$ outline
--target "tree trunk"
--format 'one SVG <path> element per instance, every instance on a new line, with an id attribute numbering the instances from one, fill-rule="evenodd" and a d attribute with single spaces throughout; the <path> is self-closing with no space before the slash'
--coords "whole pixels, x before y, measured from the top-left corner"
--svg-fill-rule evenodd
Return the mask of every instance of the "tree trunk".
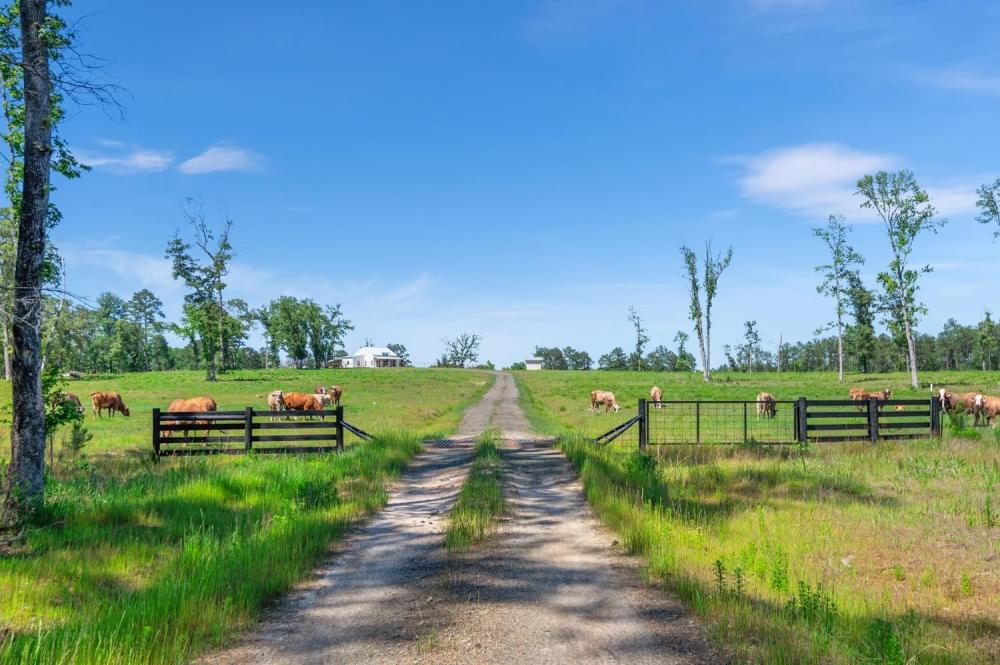
<path id="1" fill-rule="evenodd" d="M 702 347 L 702 356 L 704 363 L 704 370 L 703 375 L 706 382 L 711 382 L 710 353 L 710 308 L 706 307 L 705 322 L 705 338 Z"/>
<path id="2" fill-rule="evenodd" d="M 906 309 L 904 323 L 908 349 L 908 361 L 911 377 L 911 386 L 915 389 L 919 388 L 916 359 L 915 341 L 913 337 L 909 316 L 909 311 Z"/>
<path id="3" fill-rule="evenodd" d="M 4 506 L 4 518 L 7 523 L 21 522 L 30 516 L 44 499 L 45 431 L 44 407 L 40 373 L 42 300 L 41 285 L 48 209 L 51 144 L 50 79 L 47 47 L 41 34 L 46 18 L 46 0 L 20 0 L 20 20 L 24 74 L 24 102 L 25 116 L 23 196 L 18 222 L 18 228 L 13 327 L 11 456 Z"/>
<path id="4" fill-rule="evenodd" d="M 838 320 L 838 379 L 842 384 L 844 380 L 844 356 L 843 333 L 843 324 Z"/>
<path id="5" fill-rule="evenodd" d="M 10 321 L 5 314 L 2 318 L 2 334 L 4 370 L 4 378 L 11 381 L 12 375 L 12 356 L 10 346 Z"/>

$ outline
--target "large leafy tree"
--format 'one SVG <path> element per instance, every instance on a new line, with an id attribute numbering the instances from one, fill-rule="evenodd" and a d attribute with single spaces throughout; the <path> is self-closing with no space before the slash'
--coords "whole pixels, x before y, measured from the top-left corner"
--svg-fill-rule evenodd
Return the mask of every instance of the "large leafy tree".
<path id="1" fill-rule="evenodd" d="M 468 333 L 466 332 L 458 335 L 454 338 L 444 338 L 443 342 L 446 349 L 441 359 L 446 361 L 446 365 L 454 367 L 464 367 L 469 364 L 475 363 L 478 359 L 480 346 L 482 338 L 479 334 Z"/>
<path id="2" fill-rule="evenodd" d="M 0 276 L 9 295 L 3 305 L 2 324 L 12 350 L 4 339 L 5 353 L 11 353 L 5 367 L 11 380 L 12 396 L 11 453 L 3 511 L 4 522 L 18 522 L 28 517 L 43 501 L 44 480 L 45 422 L 41 338 L 44 286 L 53 279 L 54 268 L 46 231 L 59 221 L 59 211 L 50 203 L 52 169 L 70 177 L 77 177 L 81 170 L 60 137 L 58 129 L 64 117 L 59 90 L 54 87 L 50 65 L 71 48 L 74 34 L 57 15 L 49 14 L 47 0 L 22 0 L 0 7 L 0 75 L 5 123 L 2 139 L 6 147 L 8 168 L 4 186 L 8 199 L 6 230 L 0 237 L 8 243 L 0 258 L 6 265 Z"/>
<path id="3" fill-rule="evenodd" d="M 226 369 L 226 349 L 234 337 L 242 340 L 249 324 L 245 305 L 242 301 L 225 299 L 226 279 L 234 253 L 230 238 L 234 221 L 226 216 L 220 229 L 214 229 L 208 222 L 201 208 L 189 199 L 184 212 L 190 226 L 193 239 L 191 243 L 183 240 L 179 230 L 167 245 L 166 257 L 172 261 L 173 278 L 183 281 L 190 291 L 185 297 L 184 316 L 181 327 L 192 339 L 196 338 L 206 364 L 206 380 L 217 381 L 217 373 Z"/>
<path id="4" fill-rule="evenodd" d="M 536 346 L 534 352 L 534 356 L 542 360 L 542 368 L 546 370 L 564 370 L 568 369 L 568 362 L 561 348 L 555 347 L 544 347 Z"/>
<path id="5" fill-rule="evenodd" d="M 848 244 L 848 234 L 851 228 L 846 225 L 842 215 L 830 215 L 824 228 L 813 228 L 813 234 L 824 242 L 830 254 L 830 261 L 814 268 L 823 275 L 823 281 L 817 287 L 818 292 L 831 298 L 834 304 L 834 320 L 828 325 L 836 330 L 838 346 L 838 378 L 841 383 L 844 379 L 844 350 L 845 318 L 850 302 L 849 288 L 852 278 L 857 278 L 858 271 L 856 267 L 864 263 L 863 257 L 852 247 Z"/>
<path id="6" fill-rule="evenodd" d="M 919 316 L 927 310 L 916 298 L 920 273 L 931 273 L 930 265 L 915 269 L 909 265 L 916 239 L 927 232 L 935 232 L 946 222 L 938 218 L 926 192 L 920 188 L 910 170 L 902 170 L 894 173 L 883 171 L 862 177 L 857 183 L 857 192 L 862 198 L 861 207 L 872 210 L 883 222 L 892 255 L 887 269 L 877 275 L 881 288 L 880 307 L 889 314 L 888 323 L 905 341 L 912 388 L 918 388 L 917 361 L 915 331 Z"/>
<path id="7" fill-rule="evenodd" d="M 680 248 L 689 285 L 690 304 L 689 309 L 689 317 L 694 324 L 695 332 L 698 340 L 703 369 L 704 381 L 711 381 L 711 319 L 713 303 L 718 291 L 718 283 L 721 275 L 731 263 L 733 252 L 731 247 L 724 253 L 713 253 L 710 240 L 705 244 L 705 253 L 703 262 L 699 269 L 698 257 L 694 251 L 684 245 Z M 699 279 L 699 271 L 703 275 Z"/>
<path id="8" fill-rule="evenodd" d="M 628 358 L 622 347 L 616 347 L 609 352 L 601 356 L 598 361 L 598 368 L 606 370 L 623 370 L 628 369 Z"/>

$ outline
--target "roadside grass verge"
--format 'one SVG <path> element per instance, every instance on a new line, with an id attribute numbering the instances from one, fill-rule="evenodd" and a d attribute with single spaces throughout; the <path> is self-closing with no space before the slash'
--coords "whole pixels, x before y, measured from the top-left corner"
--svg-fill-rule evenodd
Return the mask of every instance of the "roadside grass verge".
<path id="1" fill-rule="evenodd" d="M 463 551 L 481 540 L 494 529 L 498 518 L 504 512 L 505 502 L 502 490 L 502 464 L 499 446 L 501 442 L 499 430 L 488 430 L 478 438 L 470 471 L 449 516 L 449 525 L 445 539 L 445 545 L 449 552 L 455 553 Z"/>
<path id="2" fill-rule="evenodd" d="M 768 451 L 714 450 L 659 458 L 597 446 L 583 437 L 563 436 L 558 444 L 582 476 L 587 498 L 601 520 L 618 533 L 625 549 L 646 559 L 649 577 L 680 596 L 707 621 L 716 638 L 734 652 L 740 662 L 995 663 L 1000 652 L 1000 626 L 996 614 L 1000 585 L 995 573 L 998 529 L 988 499 L 1000 477 L 996 459 L 966 451 L 964 444 L 909 443 L 921 450 L 839 451 L 833 455 L 856 455 L 851 468 L 827 459 L 825 451 L 803 464 Z M 972 496 L 941 501 L 963 482 Z M 932 478 L 908 480 L 916 463 Z M 967 460 L 967 465 L 946 464 L 957 455 Z"/>
<path id="3" fill-rule="evenodd" d="M 343 455 L 261 456 L 170 461 L 155 465 L 141 460 L 83 461 L 61 478 L 49 480 L 45 513 L 25 533 L 24 539 L 0 553 L 0 663 L 178 663 L 223 643 L 256 620 L 263 606 L 291 587 L 327 553 L 330 544 L 354 524 L 381 508 L 387 499 L 386 486 L 421 447 L 418 436 L 388 433 L 367 444 L 350 446 Z"/>

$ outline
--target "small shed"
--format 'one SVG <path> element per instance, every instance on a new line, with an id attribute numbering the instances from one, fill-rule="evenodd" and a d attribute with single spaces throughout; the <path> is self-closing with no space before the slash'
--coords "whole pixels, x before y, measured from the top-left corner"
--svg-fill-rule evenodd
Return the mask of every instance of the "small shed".
<path id="1" fill-rule="evenodd" d="M 534 357 L 525 360 L 525 369 L 529 371 L 538 371 L 542 369 L 542 358 Z"/>

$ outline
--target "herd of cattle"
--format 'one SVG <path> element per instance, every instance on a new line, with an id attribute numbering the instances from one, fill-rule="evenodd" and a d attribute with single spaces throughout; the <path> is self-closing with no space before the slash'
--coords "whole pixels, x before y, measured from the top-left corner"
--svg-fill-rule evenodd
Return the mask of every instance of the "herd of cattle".
<path id="1" fill-rule="evenodd" d="M 273 391 L 267 395 L 267 404 L 270 411 L 288 411 L 321 412 L 327 405 L 339 406 L 343 393 L 343 388 L 337 385 L 329 386 L 317 386 L 313 394 L 298 392 Z M 99 391 L 91 394 L 92 413 L 96 417 L 101 417 L 106 409 L 110 417 L 116 412 L 130 417 L 130 411 L 119 392 Z M 167 413 L 204 412 L 214 412 L 218 410 L 216 401 L 207 395 L 191 398 L 175 399 L 168 406 Z M 81 415 L 85 412 L 80 397 L 72 393 L 63 393 L 63 401 L 74 405 Z"/>
<path id="2" fill-rule="evenodd" d="M 944 411 L 950 414 L 961 413 L 974 415 L 974 425 L 989 424 L 995 429 L 1000 409 L 1000 397 L 971 392 L 961 393 L 954 393 L 942 388 L 938 391 L 938 398 Z M 605 414 L 611 410 L 618 412 L 620 407 L 613 392 L 602 390 L 592 390 L 591 395 L 591 412 L 598 413 L 603 406 Z M 874 399 L 881 403 L 889 400 L 892 394 L 892 390 L 868 391 L 859 387 L 852 387 L 849 391 L 849 399 L 859 403 L 859 410 L 863 410 L 862 404 Z M 775 418 L 777 411 L 777 401 L 771 393 L 761 392 L 755 397 L 757 418 Z M 650 399 L 655 408 L 662 408 L 663 391 L 659 386 L 653 386 L 650 391 Z M 894 410 L 901 411 L 906 408 L 902 405 L 896 405 Z"/>

